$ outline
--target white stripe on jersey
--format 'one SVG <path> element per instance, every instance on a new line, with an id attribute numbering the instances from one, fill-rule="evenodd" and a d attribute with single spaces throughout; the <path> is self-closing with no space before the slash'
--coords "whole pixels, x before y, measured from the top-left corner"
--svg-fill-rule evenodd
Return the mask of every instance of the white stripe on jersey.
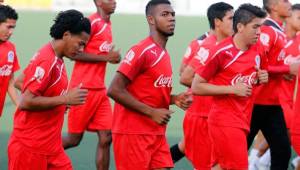
<path id="1" fill-rule="evenodd" d="M 212 57 L 213 58 L 221 52 L 225 50 L 233 47 L 233 45 L 231 44 L 228 45 L 218 50 Z"/>
<path id="2" fill-rule="evenodd" d="M 150 66 L 153 67 L 161 60 L 165 53 L 165 51 L 163 51 L 155 62 L 155 63 Z"/>
<path id="3" fill-rule="evenodd" d="M 64 64 L 62 64 L 60 68 L 60 72 L 59 76 L 55 82 L 50 86 L 49 87 L 49 88 L 53 86 L 57 83 L 58 83 L 58 82 L 60 79 L 61 78 L 64 66 Z"/>
<path id="4" fill-rule="evenodd" d="M 225 69 L 231 65 L 233 63 L 245 52 L 243 51 L 239 51 L 237 55 L 233 58 L 233 60 L 228 63 L 224 68 Z"/>
<path id="5" fill-rule="evenodd" d="M 107 24 L 105 23 L 101 30 L 97 33 L 96 32 L 95 36 L 100 34 L 104 31 L 107 26 Z"/>
<path id="6" fill-rule="evenodd" d="M 96 19 L 91 22 L 91 26 L 97 22 L 102 20 L 99 18 L 98 18 Z"/>
<path id="7" fill-rule="evenodd" d="M 146 47 L 142 52 L 139 57 L 140 57 L 148 50 L 156 46 L 155 45 L 153 42 L 152 44 Z"/>
<path id="8" fill-rule="evenodd" d="M 288 41 L 286 45 L 285 44 L 284 48 L 288 48 L 291 44 L 292 46 L 293 40 L 289 40 L 291 41 Z"/>

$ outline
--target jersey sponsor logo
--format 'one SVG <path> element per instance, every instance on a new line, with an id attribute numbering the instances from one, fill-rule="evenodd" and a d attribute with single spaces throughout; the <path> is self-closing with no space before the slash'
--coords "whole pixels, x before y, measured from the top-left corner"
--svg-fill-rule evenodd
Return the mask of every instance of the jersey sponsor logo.
<path id="1" fill-rule="evenodd" d="M 233 79 L 232 78 L 231 85 L 236 85 L 238 83 L 243 83 L 247 85 L 251 85 L 250 86 L 257 83 L 257 72 L 254 72 L 249 75 L 242 75 L 241 73 L 237 74 Z"/>
<path id="2" fill-rule="evenodd" d="M 35 78 L 38 82 L 42 82 L 41 81 L 43 78 L 45 74 L 45 71 L 42 67 L 38 66 L 37 65 L 34 75 L 34 80 Z"/>
<path id="3" fill-rule="evenodd" d="M 184 55 L 184 58 L 188 58 L 191 54 L 191 49 L 192 48 L 188 47 Z"/>
<path id="4" fill-rule="evenodd" d="M 298 63 L 300 63 L 300 55 L 296 57 L 292 56 L 293 55 L 288 55 L 284 60 L 284 64 L 288 65 Z"/>
<path id="5" fill-rule="evenodd" d="M 205 49 L 206 48 L 201 47 L 197 53 L 196 59 L 198 59 L 202 65 L 204 65 L 209 56 L 209 50 Z"/>
<path id="6" fill-rule="evenodd" d="M 231 51 L 225 51 L 225 53 L 231 56 L 232 58 L 233 56 L 233 55 Z"/>
<path id="7" fill-rule="evenodd" d="M 7 61 L 11 63 L 13 63 L 14 59 L 14 52 L 13 51 L 9 51 L 7 55 Z"/>
<path id="8" fill-rule="evenodd" d="M 99 47 L 99 50 L 102 52 L 109 52 L 111 49 L 113 45 L 114 44 L 107 42 L 109 41 L 107 41 L 103 42 Z"/>
<path id="9" fill-rule="evenodd" d="M 153 55 L 157 56 L 157 54 L 156 50 L 150 50 L 150 51 Z"/>
<path id="10" fill-rule="evenodd" d="M 259 38 L 261 43 L 265 46 L 269 46 L 269 44 L 270 38 L 268 34 L 262 33 L 260 34 L 260 38 Z"/>
<path id="11" fill-rule="evenodd" d="M 132 50 L 130 50 L 126 55 L 123 61 L 125 63 L 129 65 L 131 65 L 131 61 L 132 61 L 135 55 L 135 52 Z"/>
<path id="12" fill-rule="evenodd" d="M 10 76 L 11 75 L 13 66 L 11 65 L 5 64 L 7 65 L 2 65 L 4 66 L 0 67 L 0 76 Z"/>
<path id="13" fill-rule="evenodd" d="M 172 87 L 172 77 L 168 76 L 166 76 L 162 74 L 163 75 L 160 75 L 154 83 L 154 87 Z"/>

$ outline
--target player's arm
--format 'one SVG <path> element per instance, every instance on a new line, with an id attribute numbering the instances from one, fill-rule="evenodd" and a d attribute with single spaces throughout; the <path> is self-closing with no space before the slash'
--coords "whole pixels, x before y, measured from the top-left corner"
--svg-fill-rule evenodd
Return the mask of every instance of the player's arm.
<path id="1" fill-rule="evenodd" d="M 190 87 L 191 87 L 191 86 L 194 76 L 195 73 L 194 68 L 188 65 L 188 66 L 185 67 L 185 69 L 183 69 L 183 71 L 180 77 L 180 83 L 185 86 Z"/>
<path id="2" fill-rule="evenodd" d="M 83 52 L 78 54 L 70 59 L 80 61 L 87 62 L 108 62 L 114 64 L 116 64 L 120 62 L 121 58 L 120 50 L 114 50 L 114 47 L 112 47 L 108 53 L 106 54 L 108 55 L 98 55 L 90 53 Z"/>
<path id="3" fill-rule="evenodd" d="M 14 83 L 14 87 L 20 91 L 21 91 L 24 80 L 25 75 L 23 74 L 25 73 L 21 73 L 15 80 Z"/>
<path id="4" fill-rule="evenodd" d="M 48 97 L 37 95 L 33 93 L 28 89 L 25 90 L 21 97 L 20 103 L 19 105 L 19 109 L 24 110 L 29 110 L 33 111 L 42 110 L 47 110 L 56 107 L 60 105 L 79 105 L 84 103 L 86 99 L 87 93 L 87 89 L 81 89 L 77 87 L 70 90 L 64 95 L 56 96 L 52 97 Z"/>
<path id="5" fill-rule="evenodd" d="M 11 77 L 10 81 L 9 79 L 8 91 L 7 91 L 10 97 L 12 102 L 16 105 L 18 104 L 18 96 L 16 90 L 14 86 L 14 74 L 12 74 Z"/>
<path id="6" fill-rule="evenodd" d="M 172 111 L 162 108 L 154 108 L 147 105 L 139 101 L 135 98 L 128 92 L 126 88 L 130 82 L 130 81 L 126 76 L 119 72 L 117 72 L 112 81 L 108 89 L 107 95 L 117 102 L 118 103 L 119 103 L 125 107 L 136 111 L 149 117 L 157 123 L 160 124 L 166 124 L 169 120 L 171 116 Z"/>

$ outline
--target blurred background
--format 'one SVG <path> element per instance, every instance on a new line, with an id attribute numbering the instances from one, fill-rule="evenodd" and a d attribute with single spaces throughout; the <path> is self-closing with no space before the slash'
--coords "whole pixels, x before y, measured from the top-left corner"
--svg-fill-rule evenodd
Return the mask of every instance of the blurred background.
<path id="1" fill-rule="evenodd" d="M 21 68 L 16 74 L 16 76 L 24 69 L 33 55 L 39 48 L 50 40 L 49 30 L 58 11 L 70 9 L 76 9 L 84 12 L 87 17 L 96 9 L 92 0 L 4 0 L 4 4 L 8 4 L 15 8 L 19 14 L 19 18 L 17 22 L 17 26 L 11 40 L 16 46 L 18 56 Z M 171 0 L 176 13 L 176 28 L 174 36 L 170 38 L 167 47 L 172 59 L 173 69 L 173 93 L 183 92 L 186 88 L 179 84 L 179 74 L 178 72 L 181 61 L 189 42 L 201 35 L 209 29 L 207 20 L 205 16 L 208 6 L 219 1 L 215 0 Z M 117 48 L 121 48 L 122 57 L 130 47 L 144 38 L 148 35 L 148 26 L 144 14 L 145 5 L 149 0 L 117 0 L 117 9 L 115 14 L 111 16 L 113 31 L 114 42 Z M 71 159 L 75 170 L 88 170 L 95 169 L 94 160 L 95 150 L 97 142 L 96 134 L 90 133 L 86 133 L 79 147 L 66 151 Z M 2 117 L 0 117 L 0 170 L 7 170 L 7 144 L 13 125 L 13 118 L 15 107 L 7 96 L 7 98 Z M 176 143 L 182 138 L 182 124 L 184 113 L 185 112 L 175 107 L 171 107 L 175 112 L 168 126 L 167 134 L 170 146 Z M 192 168 L 189 162 L 185 159 L 177 163 L 174 170 L 188 170 Z M 109 63 L 106 78 L 106 85 L 108 86 L 115 72 L 117 65 L 110 65 Z M 73 62 L 66 59 L 65 60 L 69 76 L 73 67 Z M 223 2 L 231 3 L 236 9 L 241 3 L 241 1 L 231 1 L 227 0 Z M 262 6 L 262 0 L 243 1 L 243 3 L 250 2 L 255 5 Z M 111 154 L 111 170 L 115 169 L 114 167 L 113 154 Z M 66 132 L 66 120 L 63 131 Z M 296 3 L 297 0 L 291 0 L 291 3 Z"/>

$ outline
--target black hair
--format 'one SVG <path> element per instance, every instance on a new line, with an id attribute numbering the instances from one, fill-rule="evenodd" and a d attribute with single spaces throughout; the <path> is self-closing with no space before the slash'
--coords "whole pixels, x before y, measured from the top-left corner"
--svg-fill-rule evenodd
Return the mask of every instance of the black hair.
<path id="1" fill-rule="evenodd" d="M 146 15 L 147 16 L 148 16 L 153 8 L 154 7 L 161 4 L 166 4 L 171 5 L 170 1 L 168 0 L 151 0 L 147 3 L 145 11 Z"/>
<path id="2" fill-rule="evenodd" d="M 293 6 L 292 4 L 292 8 L 293 12 L 295 10 L 300 10 L 300 4 L 294 4 Z"/>
<path id="3" fill-rule="evenodd" d="M 269 14 L 271 11 L 271 5 L 278 2 L 278 0 L 263 0 L 263 9 L 265 9 Z"/>
<path id="4" fill-rule="evenodd" d="M 238 23 L 245 25 L 249 23 L 255 18 L 265 18 L 267 14 L 266 13 L 264 10 L 257 6 L 252 5 L 247 3 L 248 4 L 243 4 L 235 11 L 233 19 L 233 26 L 234 32 L 236 32 L 238 31 L 237 28 Z"/>
<path id="5" fill-rule="evenodd" d="M 61 39 L 66 31 L 68 31 L 72 34 L 79 34 L 83 32 L 85 32 L 90 35 L 91 29 L 90 21 L 86 18 L 84 16 L 82 13 L 76 10 L 67 10 L 59 13 L 56 17 L 53 24 L 50 29 L 50 36 L 55 39 Z"/>
<path id="6" fill-rule="evenodd" d="M 233 10 L 233 8 L 232 6 L 228 4 L 223 2 L 219 2 L 219 3 L 212 4 L 208 9 L 207 12 L 207 16 L 209 23 L 211 29 L 215 29 L 215 24 L 214 20 L 217 19 L 218 19 L 222 20 L 228 11 Z"/>
<path id="7" fill-rule="evenodd" d="M 0 23 L 5 22 L 6 22 L 7 19 L 11 19 L 16 20 L 18 19 L 18 15 L 16 11 L 11 7 L 8 5 L 0 5 Z"/>

